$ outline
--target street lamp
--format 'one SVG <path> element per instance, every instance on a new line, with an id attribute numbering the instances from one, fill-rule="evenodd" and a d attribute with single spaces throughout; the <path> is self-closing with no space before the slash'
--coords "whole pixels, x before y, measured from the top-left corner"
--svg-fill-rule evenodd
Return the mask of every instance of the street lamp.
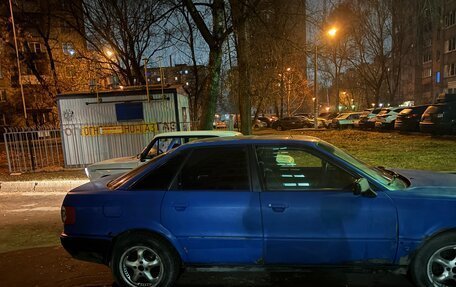
<path id="1" fill-rule="evenodd" d="M 108 58 L 112 58 L 114 56 L 114 52 L 110 49 L 105 49 L 105 54 Z"/>
<path id="2" fill-rule="evenodd" d="M 337 46 L 335 46 L 334 49 L 334 55 L 335 73 L 334 77 L 335 83 L 336 93 L 336 101 L 335 105 L 339 112 L 339 109 L 339 84 L 338 68 L 337 61 Z M 334 26 L 328 30 L 326 34 L 330 39 L 334 39 L 337 35 L 338 31 L 338 28 Z"/>
<path id="3" fill-rule="evenodd" d="M 289 67 L 285 70 L 288 72 L 287 77 L 287 81 L 286 85 L 287 91 L 287 115 L 289 118 L 290 114 L 290 102 L 291 84 L 291 77 L 289 73 L 292 69 Z"/>
<path id="4" fill-rule="evenodd" d="M 315 99 L 314 104 L 314 115 L 315 113 L 314 120 L 314 128 L 317 129 L 318 127 L 318 116 L 319 104 L 317 92 L 318 88 L 317 87 L 317 80 L 318 60 L 318 46 L 316 42 L 315 46 L 314 65 L 314 95 Z M 326 32 L 327 36 L 331 38 L 335 38 L 336 35 L 338 30 L 337 27 L 332 27 Z M 337 62 L 336 64 L 336 83 L 337 81 Z"/>

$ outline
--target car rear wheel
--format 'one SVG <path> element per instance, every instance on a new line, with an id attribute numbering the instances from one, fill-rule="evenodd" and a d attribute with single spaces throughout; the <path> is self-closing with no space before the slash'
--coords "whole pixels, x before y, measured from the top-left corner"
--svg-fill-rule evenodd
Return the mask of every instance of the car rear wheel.
<path id="1" fill-rule="evenodd" d="M 139 286 L 143 287 L 170 286 L 176 281 L 179 274 L 179 260 L 174 251 L 167 243 L 160 239 L 148 234 L 139 233 L 125 236 L 118 241 L 115 245 L 111 263 L 111 267 L 113 275 L 117 283 L 121 286 L 135 287 Z"/>
<path id="2" fill-rule="evenodd" d="M 449 233 L 437 237 L 425 244 L 412 262 L 411 271 L 412 278 L 417 286 L 422 287 L 434 286 L 438 287 L 449 286 L 456 286 L 456 233 Z"/>

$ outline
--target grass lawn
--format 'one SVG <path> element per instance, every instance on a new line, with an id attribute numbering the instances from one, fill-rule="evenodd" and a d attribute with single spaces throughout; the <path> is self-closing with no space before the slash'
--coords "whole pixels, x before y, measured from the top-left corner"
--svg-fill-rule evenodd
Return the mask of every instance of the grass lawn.
<path id="1" fill-rule="evenodd" d="M 371 165 L 398 168 L 431 170 L 438 171 L 456 171 L 456 137 L 452 136 L 434 137 L 429 135 L 415 134 L 403 134 L 395 132 L 376 132 L 353 130 L 330 130 L 314 131 L 310 130 L 296 131 L 297 130 L 279 132 L 271 129 L 265 129 L 254 132 L 258 135 L 276 134 L 277 135 L 305 135 L 317 137 L 345 150 L 359 159 Z"/>

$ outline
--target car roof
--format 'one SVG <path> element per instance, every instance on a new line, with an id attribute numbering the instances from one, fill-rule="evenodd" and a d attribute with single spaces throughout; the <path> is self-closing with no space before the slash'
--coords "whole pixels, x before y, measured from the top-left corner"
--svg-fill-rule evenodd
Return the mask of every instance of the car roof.
<path id="1" fill-rule="evenodd" d="M 168 132 L 160 133 L 155 136 L 157 138 L 162 137 L 160 138 L 167 137 L 182 137 L 189 136 L 187 137 L 197 136 L 201 136 L 222 137 L 242 136 L 242 133 L 235 131 L 224 131 L 204 130 L 195 130 L 191 131 L 186 131 Z"/>
<path id="2" fill-rule="evenodd" d="M 249 144 L 271 144 L 290 143 L 294 142 L 295 143 L 306 144 L 311 145 L 323 141 L 318 138 L 309 136 L 299 135 L 290 135 L 286 136 L 276 135 L 272 135 L 270 136 L 249 136 L 227 137 L 223 137 L 209 138 L 193 141 L 182 146 L 182 147 L 187 146 L 187 147 L 196 146 L 211 146 L 226 145 Z"/>

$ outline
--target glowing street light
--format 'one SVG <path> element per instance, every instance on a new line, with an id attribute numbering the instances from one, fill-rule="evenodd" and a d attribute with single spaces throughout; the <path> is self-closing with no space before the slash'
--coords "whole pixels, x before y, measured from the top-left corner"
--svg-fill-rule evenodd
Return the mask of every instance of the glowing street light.
<path id="1" fill-rule="evenodd" d="M 314 120 L 314 128 L 317 129 L 318 127 L 318 116 L 319 106 L 317 93 L 318 93 L 317 79 L 318 61 L 318 47 L 317 42 L 315 46 L 314 65 L 315 65 L 314 70 L 314 95 L 315 99 L 314 104 L 314 111 L 315 115 Z M 325 33 L 331 38 L 335 38 L 336 35 L 338 30 L 336 27 L 332 27 Z M 337 97 L 339 97 L 338 91 L 337 93 Z M 337 72 L 337 65 L 336 67 L 336 74 Z M 337 74 L 336 77 L 337 79 Z"/>
<path id="2" fill-rule="evenodd" d="M 111 49 L 107 48 L 106 50 L 105 48 L 105 52 L 104 50 L 106 56 L 109 58 L 112 58 L 114 55 L 114 53 Z"/>
<path id="3" fill-rule="evenodd" d="M 327 35 L 332 38 L 334 38 L 336 36 L 338 29 L 335 27 L 330 28 L 327 32 Z"/>

